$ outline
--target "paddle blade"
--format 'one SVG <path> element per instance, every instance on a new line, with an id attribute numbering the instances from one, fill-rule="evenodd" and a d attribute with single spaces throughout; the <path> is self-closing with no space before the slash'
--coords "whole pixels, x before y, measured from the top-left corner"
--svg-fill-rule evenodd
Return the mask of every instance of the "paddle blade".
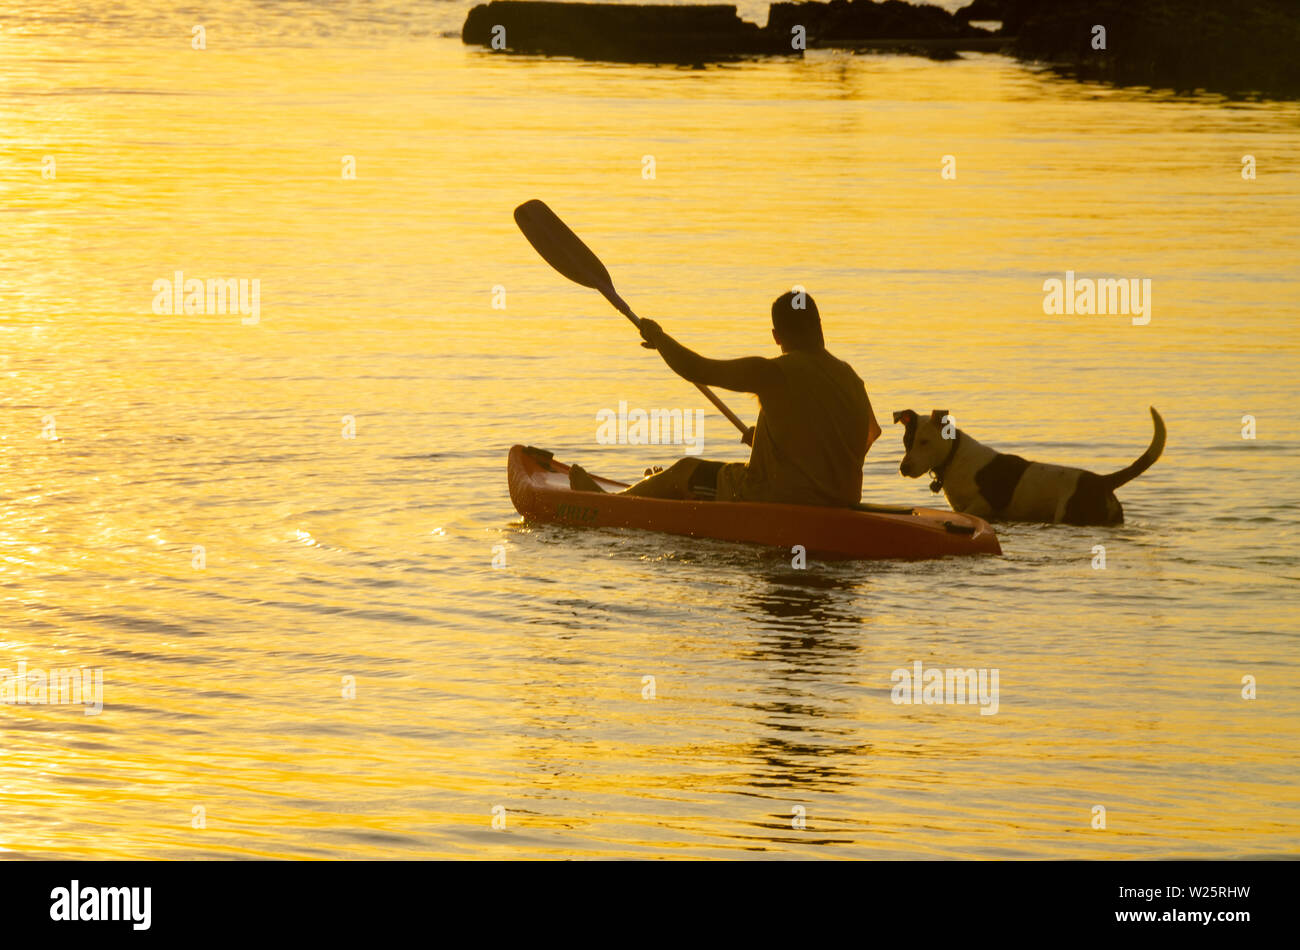
<path id="1" fill-rule="evenodd" d="M 564 276 L 578 284 L 603 291 L 607 288 L 612 292 L 612 283 L 608 271 L 597 257 L 567 225 L 541 200 L 533 199 L 518 206 L 514 212 L 516 222 L 523 234 L 543 259 Z"/>

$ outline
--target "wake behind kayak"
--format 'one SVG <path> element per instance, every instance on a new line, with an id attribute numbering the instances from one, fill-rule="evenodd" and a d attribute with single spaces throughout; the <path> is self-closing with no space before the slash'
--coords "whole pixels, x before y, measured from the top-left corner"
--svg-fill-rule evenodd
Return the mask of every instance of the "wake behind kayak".
<path id="1" fill-rule="evenodd" d="M 519 445 L 511 447 L 508 462 L 509 491 L 515 508 L 528 521 L 584 527 L 636 528 L 686 536 L 763 545 L 788 549 L 801 544 L 810 555 L 839 559 L 927 559 L 947 556 L 1002 553 L 993 528 L 979 517 L 930 509 L 863 505 L 858 509 L 761 503 L 673 500 L 613 494 L 629 486 L 623 483 L 592 476 L 606 493 L 575 491 L 569 487 L 569 466 L 554 459 L 549 452 Z"/>

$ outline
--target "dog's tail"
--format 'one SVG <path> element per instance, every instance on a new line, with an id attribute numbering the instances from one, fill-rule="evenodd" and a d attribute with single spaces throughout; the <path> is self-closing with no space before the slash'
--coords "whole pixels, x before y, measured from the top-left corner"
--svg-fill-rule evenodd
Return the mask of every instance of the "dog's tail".
<path id="1" fill-rule="evenodd" d="M 1112 491 L 1137 477 L 1147 470 L 1162 454 L 1166 439 L 1166 430 L 1164 422 L 1154 407 L 1149 407 L 1154 424 L 1154 435 L 1148 448 L 1141 456 L 1126 468 L 1101 478 L 1102 483 L 1107 490 Z"/>

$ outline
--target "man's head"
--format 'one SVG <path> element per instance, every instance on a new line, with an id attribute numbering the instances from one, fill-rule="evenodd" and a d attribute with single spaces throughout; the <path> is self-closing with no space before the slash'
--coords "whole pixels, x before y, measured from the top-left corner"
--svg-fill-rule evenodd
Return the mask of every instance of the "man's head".
<path id="1" fill-rule="evenodd" d="M 774 301 L 771 308 L 773 338 L 783 351 L 798 350 L 819 350 L 825 347 L 818 308 L 812 297 L 801 290 L 784 293 Z"/>

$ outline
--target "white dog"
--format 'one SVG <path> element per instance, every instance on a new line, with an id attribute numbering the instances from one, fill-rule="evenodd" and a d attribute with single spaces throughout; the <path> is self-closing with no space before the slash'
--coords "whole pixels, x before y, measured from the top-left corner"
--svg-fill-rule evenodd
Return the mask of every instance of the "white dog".
<path id="1" fill-rule="evenodd" d="M 935 410 L 925 419 L 910 410 L 893 413 L 894 422 L 904 424 L 904 456 L 899 469 L 904 476 L 915 478 L 932 471 L 935 477 L 930 486 L 933 492 L 943 491 L 953 510 L 992 520 L 1098 525 L 1122 523 L 1123 510 L 1113 491 L 1143 473 L 1161 456 L 1167 432 L 1161 416 L 1151 407 L 1155 432 L 1149 447 L 1133 464 L 1104 477 L 1082 469 L 1032 462 L 1018 456 L 998 453 L 952 426 L 945 410 Z"/>

